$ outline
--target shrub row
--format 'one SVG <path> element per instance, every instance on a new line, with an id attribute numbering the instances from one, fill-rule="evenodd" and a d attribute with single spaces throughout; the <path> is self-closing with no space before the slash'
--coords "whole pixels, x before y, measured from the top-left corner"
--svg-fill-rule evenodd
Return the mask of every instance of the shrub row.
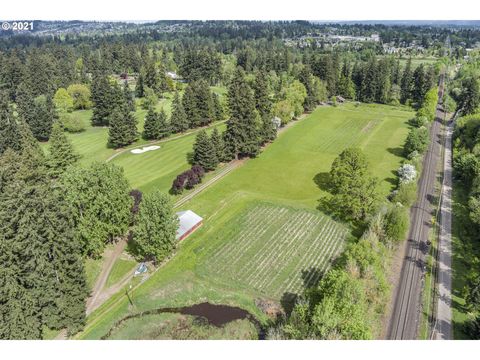
<path id="1" fill-rule="evenodd" d="M 170 191 L 173 194 L 180 194 L 186 189 L 192 189 L 196 185 L 200 183 L 205 174 L 204 170 L 201 166 L 197 165 L 193 165 L 192 168 L 178 175 L 173 182 L 172 187 Z"/>

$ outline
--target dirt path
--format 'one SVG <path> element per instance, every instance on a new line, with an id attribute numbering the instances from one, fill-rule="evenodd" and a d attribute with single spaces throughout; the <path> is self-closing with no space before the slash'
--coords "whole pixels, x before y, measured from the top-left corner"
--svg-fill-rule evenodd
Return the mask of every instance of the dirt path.
<path id="1" fill-rule="evenodd" d="M 121 256 L 127 244 L 127 240 L 123 239 L 116 243 L 112 249 L 107 250 L 104 256 L 105 260 L 102 265 L 102 268 L 100 273 L 91 292 L 91 296 L 87 299 L 86 313 L 87 315 L 99 306 L 99 302 L 100 296 L 105 285 L 112 268 L 117 259 Z"/>
<path id="2" fill-rule="evenodd" d="M 174 205 L 175 209 L 176 208 L 181 206 L 190 200 L 204 190 L 222 178 L 233 170 L 237 168 L 245 162 L 245 158 L 241 160 L 235 160 L 231 162 L 227 165 L 216 175 L 212 178 L 206 182 L 197 187 L 194 191 L 188 194 L 177 201 Z"/>

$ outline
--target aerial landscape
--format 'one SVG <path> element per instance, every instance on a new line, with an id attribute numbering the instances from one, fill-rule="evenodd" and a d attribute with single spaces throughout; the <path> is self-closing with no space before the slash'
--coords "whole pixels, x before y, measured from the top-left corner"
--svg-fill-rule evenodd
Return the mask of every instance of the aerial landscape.
<path id="1" fill-rule="evenodd" d="M 406 340 L 480 340 L 480 21 L 274 21 L 232 20 L 79 21 L 3 21 L 0 33 L 0 340 Z"/>

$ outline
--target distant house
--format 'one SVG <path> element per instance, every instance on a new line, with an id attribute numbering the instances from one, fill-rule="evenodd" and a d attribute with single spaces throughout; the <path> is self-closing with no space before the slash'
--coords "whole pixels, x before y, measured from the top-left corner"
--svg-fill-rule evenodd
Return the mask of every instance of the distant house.
<path id="1" fill-rule="evenodd" d="M 179 78 L 179 77 L 175 72 L 169 71 L 165 74 L 168 76 L 172 79 L 174 80 L 178 80 Z"/>
<path id="2" fill-rule="evenodd" d="M 176 238 L 179 242 L 180 241 L 187 237 L 197 229 L 203 224 L 203 218 L 198 215 L 191 210 L 187 210 L 176 213 L 179 219 L 179 227 L 177 231 Z"/>
<path id="3" fill-rule="evenodd" d="M 336 96 L 336 101 L 340 103 L 344 103 L 345 102 L 345 98 L 344 98 L 341 96 Z"/>

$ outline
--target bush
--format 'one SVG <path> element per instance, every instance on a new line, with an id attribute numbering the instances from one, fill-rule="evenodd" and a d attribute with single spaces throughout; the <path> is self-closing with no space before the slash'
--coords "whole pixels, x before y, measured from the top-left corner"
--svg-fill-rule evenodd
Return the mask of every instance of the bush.
<path id="1" fill-rule="evenodd" d="M 92 106 L 92 102 L 90 101 L 91 95 L 90 89 L 86 85 L 80 84 L 71 84 L 67 89 L 68 94 L 72 97 L 73 101 L 73 105 L 74 109 L 88 109 Z"/>
<path id="2" fill-rule="evenodd" d="M 404 147 L 404 151 L 407 156 L 411 154 L 412 152 L 416 151 L 419 153 L 423 154 L 426 150 L 428 146 L 429 140 L 429 133 L 427 128 L 423 126 L 419 128 L 415 128 L 411 129 L 407 137 Z"/>
<path id="3" fill-rule="evenodd" d="M 409 125 L 419 128 L 428 124 L 428 119 L 424 116 L 417 116 L 409 120 Z"/>
<path id="4" fill-rule="evenodd" d="M 476 340 L 480 339 L 480 315 L 477 315 L 476 317 L 468 321 L 465 325 L 465 332 L 471 339 Z"/>
<path id="5" fill-rule="evenodd" d="M 405 239 L 406 235 L 409 225 L 409 218 L 408 213 L 405 207 L 400 204 L 398 204 L 389 208 L 386 213 L 384 217 L 384 228 L 386 237 L 391 241 L 395 242 L 399 242 Z"/>
<path id="6" fill-rule="evenodd" d="M 192 168 L 178 175 L 174 181 L 173 180 L 172 186 L 170 192 L 177 195 L 182 193 L 184 189 L 192 189 L 196 185 L 200 183 L 205 173 L 204 169 L 198 165 L 194 165 Z"/>
<path id="7" fill-rule="evenodd" d="M 62 125 L 65 130 L 71 133 L 76 133 L 81 132 L 85 130 L 85 124 L 78 114 L 72 113 L 74 114 L 69 114 L 65 113 L 60 116 L 60 121 Z"/>
<path id="8" fill-rule="evenodd" d="M 415 180 L 417 175 L 417 173 L 414 165 L 410 164 L 403 164 L 398 170 L 399 179 L 400 183 L 409 183 Z"/>
<path id="9" fill-rule="evenodd" d="M 416 198 L 416 194 L 417 186 L 416 182 L 410 182 L 412 183 L 403 184 L 401 183 L 393 198 L 393 201 L 401 204 L 406 207 L 410 207 L 415 202 Z"/>

